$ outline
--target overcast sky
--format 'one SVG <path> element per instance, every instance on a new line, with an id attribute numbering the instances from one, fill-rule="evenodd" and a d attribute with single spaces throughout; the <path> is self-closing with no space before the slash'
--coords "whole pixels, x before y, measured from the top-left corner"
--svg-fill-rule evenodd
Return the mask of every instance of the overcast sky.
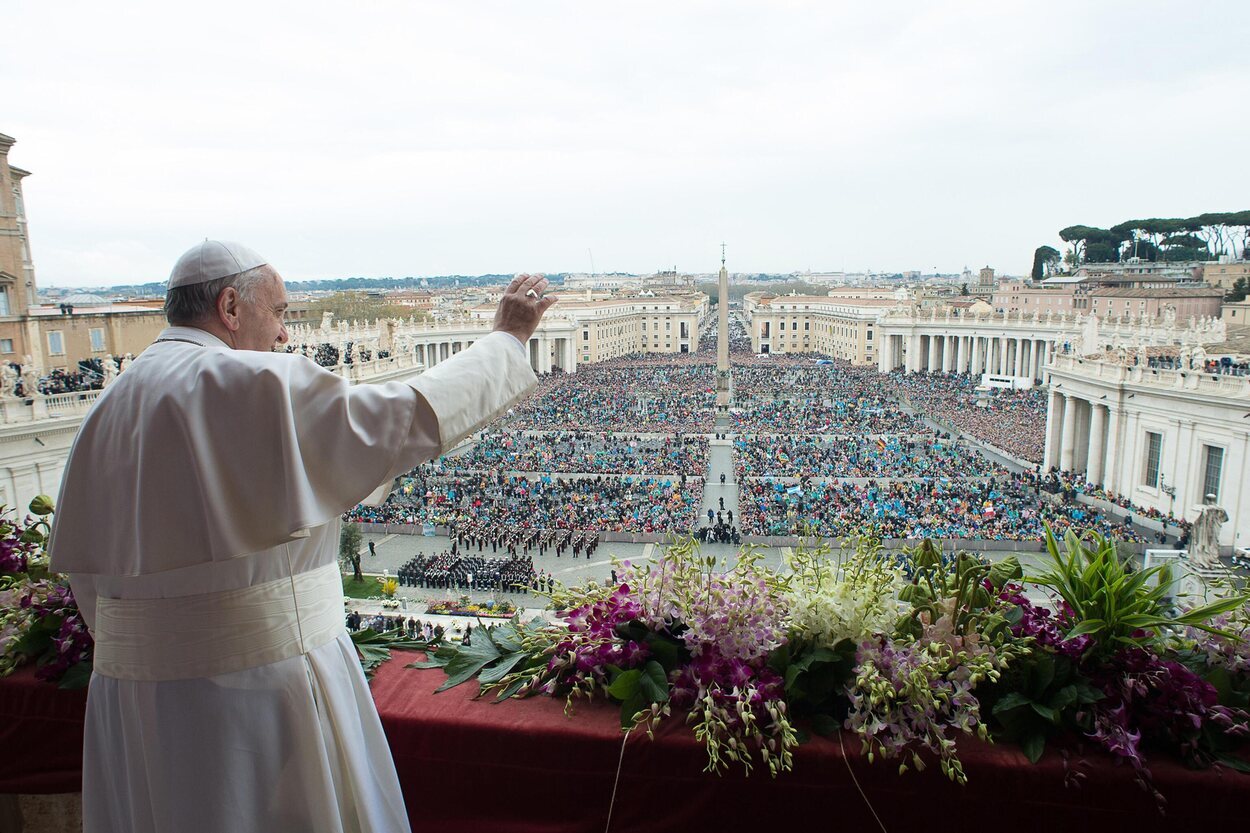
<path id="1" fill-rule="evenodd" d="M 240 240 L 265 254 L 287 278 L 574 271 L 597 271 L 715 270 L 722 239 L 735 271 L 961 269 L 989 264 L 1010 275 L 1028 272 L 1033 250 L 1069 224 L 1108 225 L 1135 217 L 1250 209 L 1246 153 L 1250 143 L 1250 4 L 1246 0 L 1171 2 L 829 2 L 458 2 L 224 2 L 7 0 L 0 60 L 0 131 L 18 139 L 9 161 L 33 172 L 25 186 L 35 264 L 40 285 L 93 285 L 164 280 L 177 255 L 204 236 Z"/>

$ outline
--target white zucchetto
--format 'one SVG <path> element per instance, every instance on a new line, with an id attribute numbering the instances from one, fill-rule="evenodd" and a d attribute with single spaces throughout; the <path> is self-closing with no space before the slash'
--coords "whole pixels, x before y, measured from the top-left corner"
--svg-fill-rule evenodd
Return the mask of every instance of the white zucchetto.
<path id="1" fill-rule="evenodd" d="M 167 286 L 167 290 L 211 281 L 239 274 L 268 263 L 267 259 L 251 249 L 236 242 L 213 240 L 206 240 L 189 250 L 179 258 L 170 275 Z"/>

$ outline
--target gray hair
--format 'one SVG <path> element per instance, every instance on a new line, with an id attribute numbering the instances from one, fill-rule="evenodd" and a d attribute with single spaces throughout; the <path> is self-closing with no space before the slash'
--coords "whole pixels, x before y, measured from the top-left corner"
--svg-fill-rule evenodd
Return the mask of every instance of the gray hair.
<path id="1" fill-rule="evenodd" d="M 262 265 L 235 275 L 201 283 L 184 286 L 168 290 L 164 305 L 164 312 L 169 325 L 190 325 L 202 322 L 214 314 L 218 297 L 223 290 L 229 287 L 234 287 L 244 301 L 251 301 L 257 286 L 274 273 L 269 265 Z"/>

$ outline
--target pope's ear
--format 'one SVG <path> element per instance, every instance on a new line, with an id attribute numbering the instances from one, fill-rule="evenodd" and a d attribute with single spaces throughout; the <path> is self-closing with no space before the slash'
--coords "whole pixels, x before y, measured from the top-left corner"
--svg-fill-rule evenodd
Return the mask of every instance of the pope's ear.
<path id="1" fill-rule="evenodd" d="M 231 331 L 237 331 L 241 325 L 240 316 L 240 297 L 237 289 L 233 287 L 226 287 L 218 294 L 216 307 L 218 320 Z"/>

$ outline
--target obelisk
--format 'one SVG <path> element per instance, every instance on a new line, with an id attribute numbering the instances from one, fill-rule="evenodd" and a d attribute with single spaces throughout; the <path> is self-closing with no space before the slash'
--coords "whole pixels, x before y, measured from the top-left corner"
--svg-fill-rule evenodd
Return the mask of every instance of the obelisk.
<path id="1" fill-rule="evenodd" d="M 729 328 L 728 323 L 729 291 L 728 275 L 725 263 L 725 244 L 722 243 L 722 265 L 719 273 L 718 292 L 718 330 L 717 353 L 717 412 L 727 412 L 730 402 Z"/>

